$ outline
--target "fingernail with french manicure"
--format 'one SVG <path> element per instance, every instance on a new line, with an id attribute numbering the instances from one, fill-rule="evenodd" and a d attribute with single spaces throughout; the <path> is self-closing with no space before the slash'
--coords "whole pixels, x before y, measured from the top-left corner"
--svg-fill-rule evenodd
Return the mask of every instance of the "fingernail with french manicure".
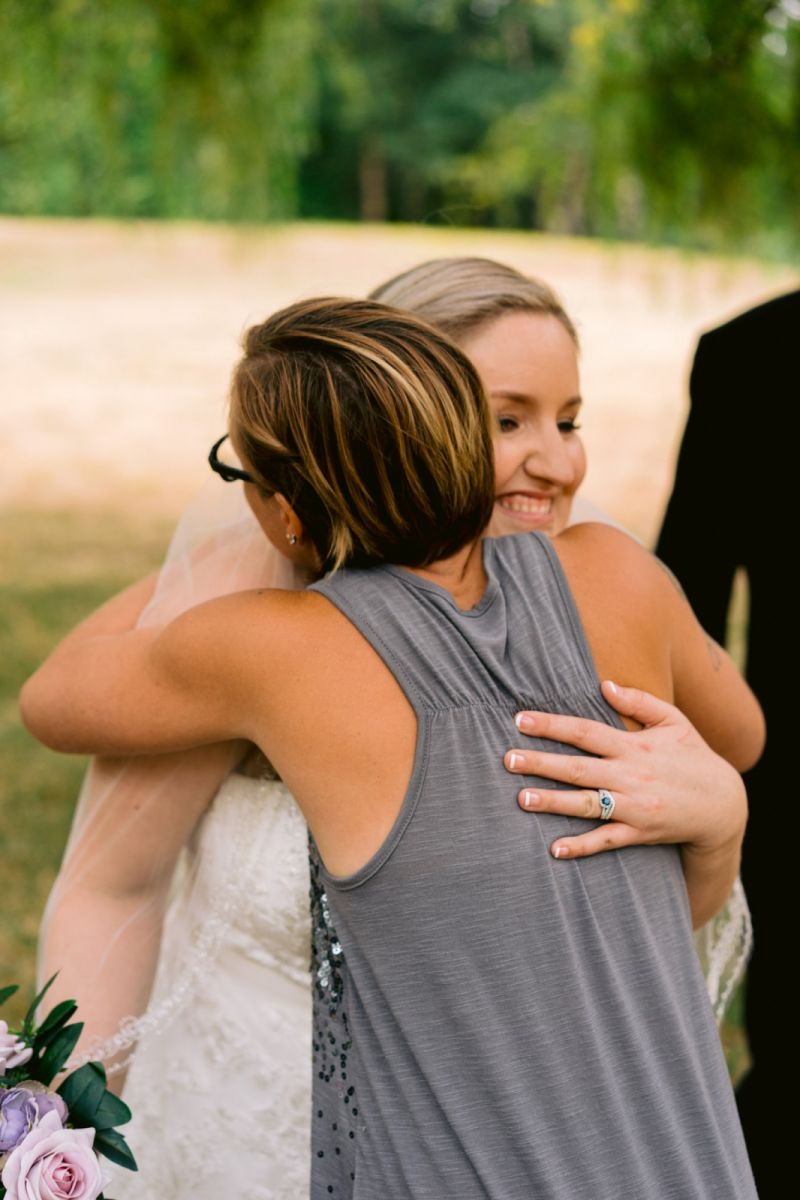
<path id="1" fill-rule="evenodd" d="M 566 858 L 568 854 L 567 848 L 563 846 L 557 846 L 552 848 L 552 853 L 553 857 L 557 859 L 562 858 Z"/>
<path id="2" fill-rule="evenodd" d="M 541 797 L 538 792 L 531 790 L 525 790 L 523 793 L 523 804 L 526 809 L 531 809 L 539 807 L 541 803 Z"/>
<path id="3" fill-rule="evenodd" d="M 511 752 L 508 757 L 508 765 L 511 770 L 524 766 L 524 757 L 520 754 Z"/>
<path id="4" fill-rule="evenodd" d="M 535 724 L 534 718 L 524 713 L 518 713 L 515 718 L 515 724 L 520 731 L 527 732 L 532 732 L 534 728 Z"/>

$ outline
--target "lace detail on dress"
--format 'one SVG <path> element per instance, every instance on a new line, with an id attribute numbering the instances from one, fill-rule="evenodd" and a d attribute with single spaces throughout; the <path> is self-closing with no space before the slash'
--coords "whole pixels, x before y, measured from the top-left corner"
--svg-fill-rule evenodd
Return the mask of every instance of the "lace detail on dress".
<path id="1" fill-rule="evenodd" d="M 714 918 L 699 929 L 695 935 L 695 944 L 705 977 L 707 989 L 718 1025 L 722 1022 L 726 1009 L 735 989 L 742 980 L 752 948 L 753 935 L 751 917 L 741 880 L 737 879 L 730 897 L 726 904 Z"/>
<path id="2" fill-rule="evenodd" d="M 135 1113 L 127 1135 L 140 1166 L 138 1175 L 118 1171 L 110 1191 L 119 1200 L 157 1196 L 161 1200 L 218 1200 L 220 1194 L 247 1200 L 300 1200 L 309 1194 L 310 1017 L 307 837 L 303 820 L 283 783 L 230 776 L 204 818 L 187 853 L 188 863 L 171 903 L 152 1004 L 137 1028 L 145 1030 L 134 1055 L 124 1095 Z"/>

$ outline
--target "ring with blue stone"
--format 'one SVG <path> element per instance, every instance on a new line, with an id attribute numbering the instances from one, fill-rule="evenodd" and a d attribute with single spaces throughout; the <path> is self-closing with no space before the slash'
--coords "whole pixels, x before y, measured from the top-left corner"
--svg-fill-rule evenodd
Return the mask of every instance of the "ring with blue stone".
<path id="1" fill-rule="evenodd" d="M 601 788 L 597 790 L 600 807 L 600 820 L 606 821 L 611 819 L 615 806 L 615 799 L 611 792 L 606 789 Z"/>

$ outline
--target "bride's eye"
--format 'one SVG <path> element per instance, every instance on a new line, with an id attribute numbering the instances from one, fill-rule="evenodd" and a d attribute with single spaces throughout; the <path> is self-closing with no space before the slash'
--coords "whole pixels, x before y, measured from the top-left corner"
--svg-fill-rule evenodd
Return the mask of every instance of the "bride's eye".
<path id="1" fill-rule="evenodd" d="M 516 418 L 510 416 L 496 415 L 496 424 L 499 432 L 504 433 L 513 432 L 519 427 L 519 423 Z"/>
<path id="2" fill-rule="evenodd" d="M 558 423 L 559 432 L 568 434 L 578 431 L 583 427 L 573 418 L 560 420 Z"/>

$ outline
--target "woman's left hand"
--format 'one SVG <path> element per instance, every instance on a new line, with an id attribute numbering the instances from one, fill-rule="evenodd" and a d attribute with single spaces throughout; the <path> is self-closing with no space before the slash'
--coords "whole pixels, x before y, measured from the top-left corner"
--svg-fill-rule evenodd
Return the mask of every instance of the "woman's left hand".
<path id="1" fill-rule="evenodd" d="M 578 756 L 519 749 L 510 750 L 503 761 L 511 773 L 535 775 L 572 785 L 577 790 L 522 789 L 517 797 L 521 808 L 531 812 L 546 812 L 598 820 L 601 815 L 599 789 L 606 789 L 614 798 L 613 817 L 586 833 L 554 841 L 550 852 L 558 859 L 583 857 L 636 844 L 677 843 L 695 855 L 714 857 L 740 845 L 747 817 L 746 793 L 739 773 L 710 748 L 679 709 L 647 693 L 606 682 L 602 686 L 604 696 L 616 711 L 642 725 L 639 731 L 624 731 L 600 722 L 539 712 L 518 713 L 517 724 L 521 733 L 572 745 L 586 752 Z"/>

